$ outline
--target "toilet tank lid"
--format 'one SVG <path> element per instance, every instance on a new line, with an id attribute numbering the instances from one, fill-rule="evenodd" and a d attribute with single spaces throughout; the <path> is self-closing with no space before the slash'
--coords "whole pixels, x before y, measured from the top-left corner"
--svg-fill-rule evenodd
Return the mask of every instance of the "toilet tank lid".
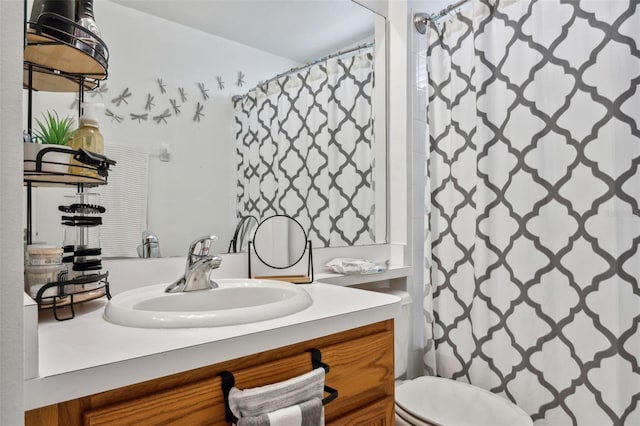
<path id="1" fill-rule="evenodd" d="M 501 396 L 476 386 L 459 381 L 437 377 L 426 376 L 404 382 L 395 389 L 396 404 L 401 408 L 417 418 L 431 424 L 457 425 L 528 426 L 533 425 L 532 419 L 520 408 Z"/>

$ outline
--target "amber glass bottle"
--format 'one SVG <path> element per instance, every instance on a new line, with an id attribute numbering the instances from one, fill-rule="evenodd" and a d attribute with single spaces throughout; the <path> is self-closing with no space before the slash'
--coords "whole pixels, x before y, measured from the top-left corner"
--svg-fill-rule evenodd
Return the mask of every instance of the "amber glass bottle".
<path id="1" fill-rule="evenodd" d="M 104 154 L 104 140 L 102 135 L 99 130 L 99 124 L 95 116 L 95 112 L 92 106 L 85 105 L 83 108 L 83 115 L 79 118 L 80 127 L 73 132 L 68 143 L 71 148 L 75 150 L 83 149 L 89 151 L 99 154 Z M 93 168 L 89 167 L 74 159 L 70 161 L 69 174 L 93 177 L 98 177 L 97 171 Z"/>

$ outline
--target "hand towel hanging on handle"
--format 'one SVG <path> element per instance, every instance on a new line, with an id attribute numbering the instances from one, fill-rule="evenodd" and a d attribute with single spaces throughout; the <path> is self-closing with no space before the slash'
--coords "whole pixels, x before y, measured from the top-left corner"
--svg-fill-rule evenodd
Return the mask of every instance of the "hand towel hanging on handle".
<path id="1" fill-rule="evenodd" d="M 226 420 L 240 426 L 324 426 L 324 405 L 332 401 L 338 397 L 338 390 L 325 385 L 325 375 L 330 369 L 329 365 L 322 362 L 322 353 L 317 349 L 313 348 L 308 350 L 311 356 L 312 371 L 308 373 L 283 381 L 260 387 L 242 390 L 236 389 L 234 376 L 230 371 L 225 371 L 220 374 L 222 388 L 225 400 Z M 323 398 L 325 392 L 329 393 L 328 397 Z"/>
<path id="2" fill-rule="evenodd" d="M 324 426 L 324 411 L 322 401 L 318 398 L 313 398 L 305 402 L 254 417 L 240 417 L 235 425 L 239 426 Z"/>
<path id="3" fill-rule="evenodd" d="M 321 367 L 297 377 L 284 381 L 260 387 L 242 390 L 234 387 L 229 393 L 229 406 L 236 417 L 254 417 L 305 402 L 313 398 L 323 399 L 325 372 Z"/>

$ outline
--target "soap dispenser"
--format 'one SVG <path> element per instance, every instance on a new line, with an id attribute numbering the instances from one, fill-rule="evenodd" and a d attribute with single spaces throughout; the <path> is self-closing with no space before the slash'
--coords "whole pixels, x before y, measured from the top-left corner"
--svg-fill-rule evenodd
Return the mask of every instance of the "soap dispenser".
<path id="1" fill-rule="evenodd" d="M 81 115 L 79 119 L 79 128 L 74 131 L 69 140 L 68 144 L 72 149 L 77 150 L 83 149 L 95 153 L 104 155 L 104 140 L 102 135 L 99 130 L 99 124 L 97 118 L 97 109 L 103 104 L 89 103 L 83 103 Z M 73 175 L 78 175 L 98 178 L 97 170 L 89 167 L 73 158 L 71 159 L 69 169 L 69 173 Z"/>

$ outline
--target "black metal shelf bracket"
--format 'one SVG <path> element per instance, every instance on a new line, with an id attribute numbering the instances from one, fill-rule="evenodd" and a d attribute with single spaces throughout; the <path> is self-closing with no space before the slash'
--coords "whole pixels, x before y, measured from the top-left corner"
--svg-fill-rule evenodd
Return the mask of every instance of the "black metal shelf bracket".
<path id="1" fill-rule="evenodd" d="M 35 298 L 39 309 L 52 309 L 54 317 L 57 321 L 65 321 L 75 318 L 75 305 L 106 296 L 108 300 L 111 299 L 108 277 L 108 271 L 100 274 L 93 274 L 81 276 L 68 280 L 66 278 L 66 272 L 61 273 L 58 281 L 53 282 L 43 285 L 38 291 Z M 66 290 L 67 286 L 74 285 L 92 284 L 99 283 L 99 285 L 88 290 L 71 292 Z M 78 301 L 76 299 L 93 292 L 98 296 L 85 300 Z M 55 289 L 55 295 L 49 296 L 44 295 L 49 289 Z M 63 309 L 67 309 L 69 313 L 63 316 L 58 313 Z M 97 292 L 105 292 L 102 294 Z"/>

